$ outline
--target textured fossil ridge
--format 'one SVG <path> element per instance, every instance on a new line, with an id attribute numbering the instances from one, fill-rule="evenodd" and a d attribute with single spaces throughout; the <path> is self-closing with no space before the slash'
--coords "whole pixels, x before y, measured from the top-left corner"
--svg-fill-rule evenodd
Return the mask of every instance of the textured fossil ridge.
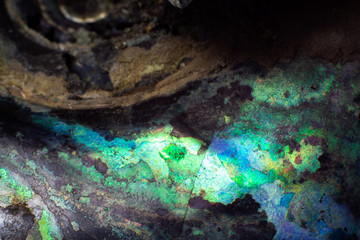
<path id="1" fill-rule="evenodd" d="M 251 59 L 271 68 L 279 60 L 290 60 L 300 51 L 312 56 L 327 59 L 333 62 L 358 59 L 359 40 L 357 3 L 341 6 L 335 3 L 323 2 L 311 3 L 305 2 L 293 5 L 276 3 L 269 4 L 264 1 L 228 1 L 224 3 L 217 1 L 196 1 L 183 10 L 172 7 L 167 1 L 111 1 L 112 7 L 105 17 L 95 22 L 79 23 L 64 16 L 55 1 L 38 1 L 6 0 L 1 3 L 0 72 L 0 93 L 4 96 L 11 96 L 18 100 L 53 108 L 72 109 L 98 108 L 135 105 L 153 98 L 170 95 L 183 89 L 196 80 L 214 77 L 221 69 L 230 67 L 235 63 Z"/>
<path id="2" fill-rule="evenodd" d="M 140 2 L 135 6 L 129 2 L 126 6 L 121 2 L 118 9 L 125 8 L 134 11 L 126 14 L 114 12 L 107 19 L 85 27 L 72 23 L 53 10 L 54 6 L 42 5 L 42 1 L 37 5 L 28 6 L 21 1 L 5 1 L 7 13 L 3 12 L 5 28 L 9 23 L 11 28 L 3 29 L 5 33 L 9 31 L 16 31 L 12 36 L 2 36 L 2 58 L 5 58 L 1 77 L 3 86 L 11 96 L 37 104 L 58 108 L 88 108 L 122 106 L 131 105 L 149 98 L 174 92 L 189 82 L 203 75 L 207 75 L 212 67 L 210 61 L 208 69 L 199 70 L 208 54 L 201 50 L 201 44 L 196 44 L 188 37 L 165 35 L 163 26 L 156 30 L 158 24 L 163 24 L 160 19 L 166 17 L 164 12 L 169 6 L 146 1 Z M 149 7 L 152 3 L 155 7 L 155 11 Z M 189 59 L 194 60 L 185 62 L 181 59 Z M 135 15 L 134 10 L 141 12 Z M 19 60 L 16 55 L 22 55 Z M 139 4 L 145 5 L 140 9 Z M 183 67 L 178 67 L 181 62 Z"/>

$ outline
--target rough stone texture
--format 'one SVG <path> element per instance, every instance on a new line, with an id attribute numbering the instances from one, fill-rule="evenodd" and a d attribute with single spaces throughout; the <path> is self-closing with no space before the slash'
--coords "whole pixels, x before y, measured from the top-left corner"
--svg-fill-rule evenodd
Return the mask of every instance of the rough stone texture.
<path id="1" fill-rule="evenodd" d="M 115 5 L 112 9 L 126 9 L 127 11 L 111 11 L 109 19 L 92 24 L 84 25 L 76 24 L 63 17 L 49 1 L 39 1 L 41 8 L 33 1 L 14 1 L 6 0 L 1 3 L 0 74 L 0 88 L 2 96 L 12 96 L 18 100 L 54 108 L 71 109 L 85 109 L 135 105 L 153 98 L 173 94 L 199 79 L 213 78 L 221 69 L 231 66 L 237 62 L 242 63 L 249 59 L 270 68 L 280 60 L 289 61 L 301 51 L 312 57 L 325 59 L 334 62 L 359 60 L 360 31 L 358 30 L 359 16 L 357 12 L 360 4 L 356 1 L 303 1 L 299 2 L 251 0 L 243 1 L 231 0 L 226 2 L 202 0 L 196 1 L 183 10 L 176 9 L 166 1 L 113 1 Z M 41 9 L 46 12 L 41 16 Z"/>
<path id="2" fill-rule="evenodd" d="M 167 2 L 155 1 L 144 5 L 140 14 L 128 16 L 128 23 L 117 27 L 128 34 L 114 35 L 112 25 L 103 28 L 93 25 L 77 33 L 91 50 L 74 54 L 79 45 L 68 47 L 62 52 L 52 43 L 39 47 L 40 38 L 30 42 L 26 33 L 16 30 L 6 14 L 0 14 L 1 21 L 0 90 L 4 97 L 0 101 L 0 237 L 14 239 L 27 237 L 31 239 L 322 239 L 356 239 L 360 238 L 359 209 L 360 139 L 359 135 L 360 93 L 360 66 L 358 59 L 358 3 L 331 2 L 239 1 L 208 1 L 196 0 L 184 10 L 175 10 Z M 113 89 L 101 89 L 102 81 L 102 70 L 108 70 Z M 112 75 L 134 75 L 137 80 L 117 81 Z M 144 33 L 147 25 L 160 15 L 159 25 Z M 95 31 L 91 44 L 83 31 Z M 120 50 L 115 47 L 124 40 L 128 41 L 128 47 Z M 165 61 L 147 68 L 145 63 L 160 59 Z M 57 108 L 44 110 L 28 102 Z M 120 64 L 125 67 L 113 68 L 121 59 L 133 59 Z M 44 27 L 32 24 L 33 28 L 46 32 Z M 147 12 L 157 17 L 141 18 Z M 126 84 L 132 84 L 135 89 L 126 89 Z M 133 2 L 123 1 L 137 9 Z M 57 43 L 70 36 L 65 34 Z M 193 50 L 194 55 L 182 54 Z M 29 92 L 36 93 L 31 99 Z M 20 99 L 30 100 L 24 104 Z"/>
<path id="3" fill-rule="evenodd" d="M 16 204 L 14 205 L 9 205 L 8 207 L 0 209 L 0 235 L 1 239 L 26 239 L 29 231 L 34 225 L 34 216 L 29 209 L 24 206 L 20 204 Z"/>
<path id="4" fill-rule="evenodd" d="M 357 133 L 359 129 L 359 64 L 355 62 L 338 65 L 312 59 L 306 56 L 299 56 L 290 62 L 277 65 L 271 69 L 252 63 L 235 64 L 230 70 L 223 70 L 216 78 L 202 79 L 175 95 L 156 99 L 131 108 L 36 113 L 7 99 L 1 101 L 0 131 L 2 206 L 26 203 L 37 223 L 28 234 L 56 238 L 81 239 L 85 238 L 156 239 L 236 239 L 240 236 L 245 239 L 292 239 L 292 237 L 308 239 L 331 239 L 335 236 L 357 238 L 359 232 L 357 203 L 359 196 L 356 182 L 359 176 L 360 142 Z"/>

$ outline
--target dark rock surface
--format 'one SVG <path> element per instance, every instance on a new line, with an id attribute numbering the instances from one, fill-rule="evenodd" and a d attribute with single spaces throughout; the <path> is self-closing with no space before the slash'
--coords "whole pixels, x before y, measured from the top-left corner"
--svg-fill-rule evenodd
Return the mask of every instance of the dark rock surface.
<path id="1" fill-rule="evenodd" d="M 174 9 L 167 1 L 112 1 L 115 7 L 109 19 L 83 25 L 66 20 L 50 1 L 44 6 L 54 22 L 64 24 L 51 26 L 49 19 L 38 18 L 41 10 L 37 4 L 45 1 L 29 1 L 21 7 L 22 0 L 10 2 L 16 5 L 29 28 L 22 26 L 9 15 L 9 5 L 0 9 L 0 95 L 0 143 L 0 239 L 141 239 L 356 239 L 360 238 L 359 211 L 360 189 L 358 185 L 360 174 L 360 121 L 359 2 L 303 1 L 296 2 L 255 0 L 243 1 L 194 0 L 185 10 Z M 55 109 L 42 108 L 33 104 L 49 106 Z M 0 5 L 11 3 L 7 0 Z"/>

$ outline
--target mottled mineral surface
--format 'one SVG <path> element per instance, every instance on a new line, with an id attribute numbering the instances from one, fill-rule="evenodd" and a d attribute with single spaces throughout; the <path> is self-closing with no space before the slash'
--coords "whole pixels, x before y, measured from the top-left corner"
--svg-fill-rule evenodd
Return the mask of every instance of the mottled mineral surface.
<path id="1" fill-rule="evenodd" d="M 96 45 L 94 55 L 82 55 L 90 67 L 84 72 L 73 51 L 55 53 L 52 47 L 34 48 L 23 35 L 4 14 L 0 16 L 8 25 L 1 23 L 0 56 L 0 125 L 0 239 L 7 239 L 269 239 L 360 239 L 360 188 L 358 184 L 360 173 L 360 71 L 358 39 L 360 30 L 356 28 L 360 15 L 356 14 L 359 4 L 332 3 L 328 1 L 293 3 L 260 1 L 214 1 L 196 0 L 173 18 L 165 14 L 173 25 L 165 27 L 160 24 L 161 34 L 155 29 L 154 41 L 133 41 L 134 45 L 114 55 L 108 55 L 108 45 Z M 108 64 L 116 64 L 109 73 L 113 89 L 100 89 L 88 76 L 104 76 L 99 68 L 107 68 Z M 123 93 L 115 79 L 120 74 L 135 76 L 139 81 L 130 81 L 134 89 Z M 129 31 L 141 32 L 138 27 L 153 17 L 132 24 Z M 154 0 L 154 6 L 169 9 L 165 2 Z M 55 71 L 57 62 L 65 65 L 70 62 L 69 68 Z M 78 30 L 84 42 L 89 29 Z M 71 78 L 70 70 L 78 77 L 65 83 L 64 76 Z M 33 103 L 57 108 L 40 108 Z M 189 56 L 182 51 L 193 51 L 195 55 Z M 118 43 L 120 37 L 106 39 Z M 104 92 L 111 95 L 102 102 Z M 123 57 L 131 60 L 119 62 Z M 51 55 L 54 62 L 48 62 Z"/>
<path id="2" fill-rule="evenodd" d="M 217 77 L 200 81 L 178 95 L 149 102 L 129 109 L 96 110 L 79 112 L 55 111 L 48 113 L 35 113 L 4 98 L 1 102 L 0 175 L 2 212 L 0 216 L 4 224 L 14 217 L 24 224 L 19 226 L 7 225 L 9 230 L 16 227 L 23 229 L 18 234 L 30 228 L 29 237 L 40 236 L 44 239 L 86 239 L 90 238 L 131 239 L 240 239 L 295 239 L 323 239 L 338 235 L 356 238 L 359 234 L 358 209 L 359 190 L 356 185 L 360 172 L 359 104 L 360 84 L 360 67 L 359 63 L 332 64 L 300 56 L 289 63 L 282 63 L 269 69 L 252 62 L 246 62 L 220 73 Z M 9 232 L 5 226 L 0 232 L 5 237 Z"/>

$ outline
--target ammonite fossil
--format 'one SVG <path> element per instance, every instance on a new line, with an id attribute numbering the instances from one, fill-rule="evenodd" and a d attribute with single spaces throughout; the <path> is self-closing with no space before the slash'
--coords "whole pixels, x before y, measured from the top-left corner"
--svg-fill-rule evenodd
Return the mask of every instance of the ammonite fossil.
<path id="1" fill-rule="evenodd" d="M 181 10 L 173 7 L 166 1 L 123 1 L 105 1 L 87 0 L 79 1 L 57 0 L 50 1 L 42 0 L 4 0 L 1 5 L 0 63 L 0 96 L 10 96 L 20 101 L 53 108 L 74 109 L 100 108 L 104 107 L 129 106 L 154 97 L 172 94 L 196 79 L 209 76 L 217 64 L 217 60 L 213 61 L 208 56 L 209 52 L 205 44 L 185 34 L 179 34 L 179 18 L 174 16 L 183 14 Z M 185 7 L 190 1 L 171 1 L 176 7 Z M 207 63 L 203 64 L 205 58 Z"/>
<path id="2" fill-rule="evenodd" d="M 192 0 L 169 0 L 169 2 L 170 2 L 175 6 L 181 8 L 183 8 L 187 6 L 191 1 Z"/>
<path id="3" fill-rule="evenodd" d="M 300 51 L 312 56 L 324 56 L 328 59 L 335 59 L 340 50 L 353 58 L 357 56 L 352 50 L 358 48 L 358 41 L 348 41 L 346 31 L 337 31 L 342 26 L 332 26 L 328 20 L 322 29 L 335 29 L 339 35 L 335 36 L 332 31 L 316 32 L 317 26 L 310 28 L 302 24 L 288 24 L 278 14 L 273 18 L 268 18 L 265 12 L 275 6 L 266 3 L 261 9 L 242 1 L 213 1 L 199 0 L 191 2 L 187 0 L 109 0 L 105 1 L 89 0 L 76 1 L 64 0 L 4 0 L 0 4 L 0 96 L 10 97 L 26 103 L 61 109 L 84 109 L 122 107 L 132 106 L 157 97 L 170 96 L 182 90 L 195 81 L 216 77 L 220 71 L 247 60 L 254 61 L 271 68 L 279 59 L 291 59 Z M 307 10 L 303 10 L 297 17 L 299 23 L 307 20 Z M 310 33 L 305 39 L 297 35 L 305 29 Z M 262 19 L 256 22 L 260 15 Z"/>

